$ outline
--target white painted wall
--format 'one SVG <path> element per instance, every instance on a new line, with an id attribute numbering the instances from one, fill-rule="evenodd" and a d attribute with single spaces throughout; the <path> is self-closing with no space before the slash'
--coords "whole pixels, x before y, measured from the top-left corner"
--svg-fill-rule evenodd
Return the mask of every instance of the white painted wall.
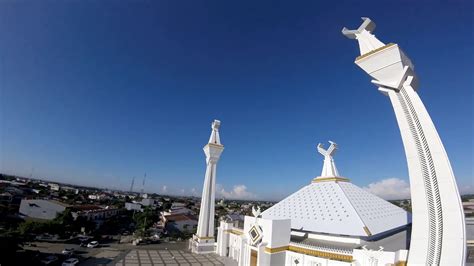
<path id="1" fill-rule="evenodd" d="M 319 234 L 309 233 L 308 236 L 308 238 L 320 240 L 331 241 L 335 242 L 344 243 L 361 244 L 361 242 L 360 238 L 348 237 L 343 237 L 327 235 L 323 235 Z"/>

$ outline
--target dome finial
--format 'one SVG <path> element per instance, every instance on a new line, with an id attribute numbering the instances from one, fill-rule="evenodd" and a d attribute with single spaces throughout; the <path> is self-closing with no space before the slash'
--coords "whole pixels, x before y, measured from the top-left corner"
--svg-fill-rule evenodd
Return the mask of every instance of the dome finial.
<path id="1" fill-rule="evenodd" d="M 323 168 L 321 173 L 321 177 L 338 177 L 339 175 L 338 171 L 335 165 L 335 163 L 333 157 L 337 149 L 337 145 L 335 142 L 329 141 L 330 145 L 328 149 L 326 151 L 324 148 L 323 144 L 319 143 L 317 147 L 318 152 L 324 156 L 324 163 Z"/>

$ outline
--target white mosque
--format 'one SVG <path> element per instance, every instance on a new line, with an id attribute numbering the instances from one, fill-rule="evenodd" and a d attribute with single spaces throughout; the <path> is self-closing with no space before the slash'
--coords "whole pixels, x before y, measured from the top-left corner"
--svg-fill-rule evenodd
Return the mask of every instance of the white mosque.
<path id="1" fill-rule="evenodd" d="M 356 30 L 343 29 L 342 34 L 358 41 L 361 54 L 354 62 L 371 76 L 381 92 L 389 97 L 394 109 L 404 145 L 409 171 L 412 206 L 412 215 L 400 208 L 352 184 L 348 178 L 340 176 L 333 157 L 338 145 L 332 141 L 326 150 L 321 143 L 316 148 L 324 158 L 322 173 L 307 185 L 263 212 L 258 208 L 253 208 L 253 217 L 246 215 L 242 229 L 233 221 L 220 220 L 215 239 L 214 221 L 215 187 L 217 163 L 224 148 L 220 141 L 219 132 L 220 121 L 213 121 L 210 141 L 204 148 L 207 164 L 197 233 L 189 242 L 190 249 L 196 253 L 213 253 L 234 259 L 238 265 L 306 265 L 310 266 L 339 265 L 465 265 L 466 244 L 464 215 L 456 182 L 447 154 L 431 119 L 416 91 L 418 86 L 413 64 L 397 44 L 383 44 L 372 33 L 376 25 L 369 18 L 363 18 L 364 23 Z"/>

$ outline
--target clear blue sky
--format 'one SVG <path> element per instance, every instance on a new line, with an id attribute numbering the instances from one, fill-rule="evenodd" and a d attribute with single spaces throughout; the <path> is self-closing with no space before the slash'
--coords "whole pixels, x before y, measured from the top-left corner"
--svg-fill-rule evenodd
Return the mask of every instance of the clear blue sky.
<path id="1" fill-rule="evenodd" d="M 315 149 L 317 142 L 336 141 L 341 148 L 335 158 L 340 173 L 361 187 L 388 178 L 409 179 L 400 135 L 389 99 L 378 92 L 364 72 L 352 62 L 358 54 L 357 42 L 344 38 L 340 32 L 343 25 L 353 29 L 361 24 L 360 16 L 370 16 L 377 24 L 376 35 L 382 42 L 397 42 L 413 60 L 421 82 L 420 94 L 434 121 L 446 148 L 462 191 L 469 189 L 473 182 L 473 1 L 402 1 L 337 3 L 332 1 L 126 1 L 0 1 L 0 108 L 1 114 L 0 171 L 10 173 L 45 178 L 73 183 L 113 188 L 128 189 L 133 175 L 137 177 L 136 188 L 141 189 L 141 177 L 146 172 L 148 177 L 146 191 L 171 193 L 200 194 L 205 170 L 205 158 L 202 148 L 209 138 L 211 121 L 216 118 L 222 120 L 221 137 L 225 150 L 218 166 L 218 183 L 230 194 L 236 185 L 245 185 L 248 192 L 262 199 L 279 199 L 305 185 L 321 171 L 322 159 Z"/>

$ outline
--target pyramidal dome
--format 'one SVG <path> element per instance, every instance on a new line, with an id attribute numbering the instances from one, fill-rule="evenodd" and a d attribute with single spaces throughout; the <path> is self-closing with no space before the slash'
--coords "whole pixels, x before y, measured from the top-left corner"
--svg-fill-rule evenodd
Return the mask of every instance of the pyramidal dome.
<path id="1" fill-rule="evenodd" d="M 406 211 L 371 193 L 351 183 L 349 179 L 339 176 L 333 157 L 337 147 L 337 143 L 331 142 L 330 146 L 326 151 L 320 143 L 317 150 L 324 156 L 324 163 L 322 173 L 309 184 L 276 204 L 262 213 L 262 218 L 273 219 L 291 219 L 291 226 L 292 230 L 308 232 L 364 237 L 369 237 L 403 227 L 411 222 L 411 216 Z"/>

